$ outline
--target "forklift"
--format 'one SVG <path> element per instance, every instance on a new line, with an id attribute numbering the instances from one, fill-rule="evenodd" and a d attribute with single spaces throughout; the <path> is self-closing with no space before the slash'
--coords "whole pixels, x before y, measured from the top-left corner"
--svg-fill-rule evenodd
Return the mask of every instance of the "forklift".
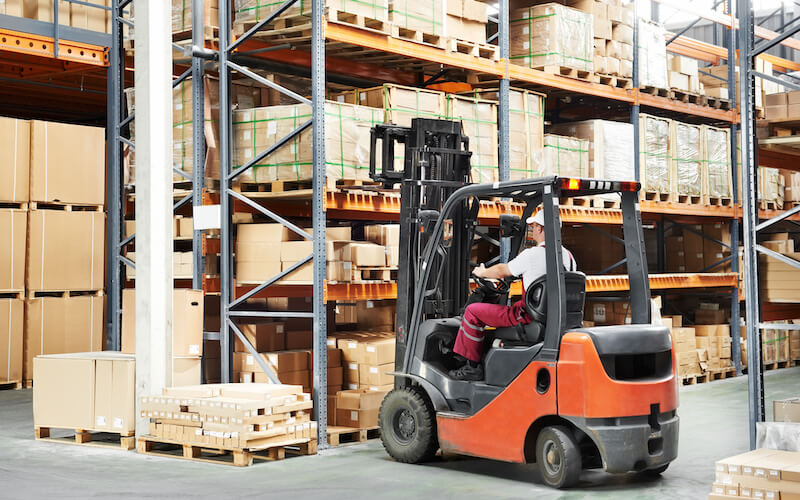
<path id="1" fill-rule="evenodd" d="M 389 455 L 400 462 L 419 463 L 432 460 L 438 451 L 516 463 L 536 463 L 545 484 L 557 488 L 575 486 L 583 469 L 603 469 L 609 473 L 643 472 L 659 475 L 677 458 L 679 418 L 676 362 L 669 328 L 651 324 L 650 293 L 638 197 L 639 183 L 553 176 L 471 185 L 469 141 L 458 122 L 417 118 L 408 127 L 380 124 L 371 129 L 370 177 L 388 187 L 401 186 L 400 248 L 397 302 L 395 386 L 383 399 L 378 418 L 382 442 Z M 474 301 L 507 304 L 512 289 L 509 282 L 480 279 L 472 275 L 471 253 L 476 239 L 488 237 L 478 231 L 481 201 L 501 198 L 522 204 L 522 215 L 500 214 L 498 244 L 505 241 L 513 258 L 524 248 L 528 218 L 538 209 L 544 210 L 547 273 L 523 290 L 525 311 L 532 320 L 528 325 L 488 329 L 485 337 L 484 380 L 458 381 L 447 374 L 456 364 L 452 350 L 465 306 Z M 583 327 L 586 280 L 584 273 L 567 271 L 562 264 L 559 201 L 565 198 L 608 193 L 620 194 L 626 259 L 630 291 L 631 325 Z M 403 170 L 396 169 L 395 146 L 404 150 Z"/>

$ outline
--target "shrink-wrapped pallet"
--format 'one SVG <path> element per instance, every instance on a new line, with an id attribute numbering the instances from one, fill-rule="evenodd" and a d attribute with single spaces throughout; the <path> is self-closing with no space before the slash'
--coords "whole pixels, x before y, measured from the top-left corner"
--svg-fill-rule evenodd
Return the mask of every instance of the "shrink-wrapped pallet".
<path id="1" fill-rule="evenodd" d="M 544 134 L 544 157 L 541 175 L 555 175 L 567 177 L 589 177 L 589 146 L 587 141 L 576 138 L 551 134 Z"/>
<path id="2" fill-rule="evenodd" d="M 367 18 L 382 21 L 388 21 L 389 0 L 326 0 L 324 4 L 330 14 L 330 10 L 363 16 Z M 285 0 L 234 0 L 234 23 L 253 23 L 263 20 L 283 4 Z M 299 0 L 285 12 L 283 16 L 301 16 L 310 17 L 312 12 L 312 0 Z"/>
<path id="3" fill-rule="evenodd" d="M 647 87 L 668 88 L 665 32 L 663 26 L 640 18 L 639 27 L 639 50 L 638 55 L 639 81 L 640 87 Z"/>
<path id="4" fill-rule="evenodd" d="M 782 205 L 784 197 L 783 188 L 783 180 L 778 169 L 767 167 L 758 167 L 758 183 L 759 191 L 758 196 L 760 201 L 769 202 L 778 202 Z"/>
<path id="5" fill-rule="evenodd" d="M 498 180 L 498 138 L 497 115 L 497 102 L 468 96 L 447 95 L 447 119 L 462 122 L 462 133 L 469 138 L 469 149 L 472 153 L 471 160 L 471 180 L 475 183 L 494 182 Z"/>
<path id="6" fill-rule="evenodd" d="M 439 36 L 445 34 L 446 0 L 389 0 L 389 20 L 394 26 L 404 30 Z M 412 34 L 400 32 L 401 36 L 412 36 Z M 353 3 L 351 0 L 345 3 Z"/>
<path id="7" fill-rule="evenodd" d="M 701 126 L 673 121 L 672 154 L 672 174 L 675 180 L 677 195 L 701 196 L 702 192 L 701 145 Z"/>
<path id="8" fill-rule="evenodd" d="M 413 118 L 445 119 L 446 113 L 445 93 L 439 91 L 388 84 L 382 86 L 341 93 L 336 96 L 336 101 L 384 109 L 386 121 L 401 126 L 409 127 Z"/>
<path id="9" fill-rule="evenodd" d="M 590 13 L 583 12 L 555 3 L 550 3 L 511 11 L 509 24 L 510 36 L 510 59 L 517 64 L 532 68 L 540 68 L 548 66 L 571 68 L 581 71 L 593 72 L 593 19 Z"/>
<path id="10" fill-rule="evenodd" d="M 732 180 L 729 130 L 703 125 L 701 130 L 702 138 L 702 151 L 703 183 L 706 196 L 714 198 L 732 198 Z"/>
<path id="11" fill-rule="evenodd" d="M 633 125 L 629 123 L 601 120 L 589 120 L 578 122 L 554 125 L 549 128 L 554 133 L 583 139 L 588 141 L 588 156 L 589 166 L 587 175 L 592 178 L 625 181 L 635 180 L 635 174 L 633 168 L 634 161 L 633 138 Z"/>
<path id="12" fill-rule="evenodd" d="M 671 193 L 673 184 L 671 172 L 670 141 L 671 120 L 648 115 L 642 114 L 639 121 L 640 131 L 640 165 L 642 185 L 642 191 L 666 194 Z"/>
<path id="13" fill-rule="evenodd" d="M 172 0 L 172 33 L 188 32 L 192 30 L 192 0 Z M 219 16 L 218 5 L 218 0 L 204 0 L 203 4 L 204 12 L 204 19 L 203 23 L 205 27 L 214 27 L 218 25 Z"/>
<path id="14" fill-rule="evenodd" d="M 325 108 L 326 132 L 325 136 L 326 158 L 326 174 L 329 179 L 369 179 L 370 129 L 375 125 L 384 122 L 383 109 L 326 101 Z M 298 104 L 239 110 L 234 112 L 234 169 L 246 164 L 294 130 L 312 118 L 311 107 L 305 104 Z M 256 182 L 267 182 L 277 180 L 310 180 L 313 175 L 313 151 L 312 128 L 308 127 L 272 154 L 260 160 L 250 169 L 239 176 L 239 181 Z"/>
<path id="15" fill-rule="evenodd" d="M 540 176 L 540 166 L 542 161 L 544 132 L 544 95 L 527 90 L 511 89 L 509 93 L 509 180 L 516 180 Z M 496 101 L 499 100 L 499 92 L 495 89 L 477 90 L 469 94 L 479 97 Z"/>

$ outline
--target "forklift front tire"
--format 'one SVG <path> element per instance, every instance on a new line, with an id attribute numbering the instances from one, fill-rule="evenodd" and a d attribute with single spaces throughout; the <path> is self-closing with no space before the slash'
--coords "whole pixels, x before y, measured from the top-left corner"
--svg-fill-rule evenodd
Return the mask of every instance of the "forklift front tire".
<path id="1" fill-rule="evenodd" d="M 547 485 L 556 488 L 567 488 L 573 486 L 578 482 L 582 468 L 581 453 L 570 430 L 562 426 L 547 426 L 539 433 L 536 443 L 536 458 L 539 470 L 543 479 Z"/>
<path id="2" fill-rule="evenodd" d="M 403 463 L 417 463 L 431 460 L 435 455 L 438 448 L 438 443 L 435 422 L 435 412 L 427 396 L 418 389 L 413 387 L 404 387 L 390 391 L 383 400 L 379 413 L 379 424 L 381 432 L 381 439 L 384 447 L 390 456 Z"/>

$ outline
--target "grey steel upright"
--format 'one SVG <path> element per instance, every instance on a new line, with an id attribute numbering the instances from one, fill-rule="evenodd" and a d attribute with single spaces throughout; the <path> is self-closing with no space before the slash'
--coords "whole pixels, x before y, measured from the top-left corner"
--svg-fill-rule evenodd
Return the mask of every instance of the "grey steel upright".
<path id="1" fill-rule="evenodd" d="M 196 49 L 204 46 L 204 0 L 192 0 L 192 64 L 191 68 L 193 85 L 192 87 L 193 147 L 192 184 L 192 208 L 202 206 L 203 202 L 203 191 L 205 179 L 205 151 L 206 147 L 204 130 L 204 69 L 205 61 L 195 55 Z M 192 246 L 193 260 L 193 271 L 192 288 L 197 289 L 202 289 L 205 261 L 202 249 L 203 231 L 193 230 Z"/>
<path id="2" fill-rule="evenodd" d="M 734 287 L 731 298 L 731 311 L 730 324 L 732 340 L 732 359 L 737 376 L 742 374 L 741 343 L 740 326 L 740 312 L 739 289 Z M 730 141 L 731 187 L 732 201 L 735 207 L 739 202 L 739 191 L 737 142 L 737 123 L 731 123 L 729 127 L 730 133 Z M 728 89 L 736 89 L 736 30 L 729 29 L 727 39 L 728 65 Z M 731 272 L 739 274 L 739 220 L 735 216 L 730 223 L 730 232 Z M 737 99 L 736 92 L 729 92 L 731 110 L 736 108 Z M 734 12 L 735 5 L 733 0 L 726 0 L 726 9 L 728 13 Z"/>
<path id="3" fill-rule="evenodd" d="M 634 173 L 636 181 L 640 181 L 640 154 L 639 119 L 640 108 L 637 94 L 637 98 L 631 106 L 630 115 L 630 122 L 633 126 L 633 135 Z M 633 1 L 633 7 L 634 11 L 633 42 L 632 83 L 633 89 L 637 92 L 639 88 L 639 29 L 640 22 L 639 22 L 637 2 Z M 645 183 L 641 182 L 644 190 Z"/>

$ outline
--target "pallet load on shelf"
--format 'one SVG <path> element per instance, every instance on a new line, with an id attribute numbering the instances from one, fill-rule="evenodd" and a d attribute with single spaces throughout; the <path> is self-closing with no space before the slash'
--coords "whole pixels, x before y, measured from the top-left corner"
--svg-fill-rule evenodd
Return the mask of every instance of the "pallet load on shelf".
<path id="1" fill-rule="evenodd" d="M 47 438 L 51 428 L 76 430 L 76 443 L 91 441 L 90 432 L 105 432 L 116 433 L 123 437 L 132 437 L 135 429 L 135 356 L 113 352 L 79 352 L 79 353 L 38 356 L 33 360 L 33 369 L 36 382 L 33 392 L 33 418 L 37 438 Z M 121 442 L 124 448 L 133 449 L 133 442 L 132 438 Z"/>
<path id="2" fill-rule="evenodd" d="M 486 25 L 488 21 L 487 5 L 481 2 L 474 0 L 446 0 L 446 28 L 445 32 L 448 38 L 466 41 L 476 44 L 486 44 Z"/>
<path id="3" fill-rule="evenodd" d="M 510 53 L 510 60 L 517 64 L 555 74 L 562 74 L 579 78 L 586 78 L 593 70 L 593 15 L 555 3 L 549 3 L 530 7 L 511 10 L 509 15 Z"/>
<path id="4" fill-rule="evenodd" d="M 695 204 L 699 204 L 703 201 L 701 157 L 701 126 L 674 121 L 670 141 L 672 152 L 670 156 L 671 162 L 671 176 L 674 180 L 675 190 L 678 196 L 678 201 Z"/>
<path id="5" fill-rule="evenodd" d="M 339 332 L 329 336 L 328 341 L 330 347 L 335 341 L 336 347 L 342 350 L 342 359 L 344 370 L 344 387 L 349 390 L 362 389 L 379 392 L 387 392 L 393 388 L 394 378 L 387 373 L 394 371 L 395 351 L 395 336 L 391 330 L 394 313 L 390 306 L 377 306 L 368 311 L 372 316 L 371 321 L 385 324 L 374 326 L 374 330 L 368 331 Z"/>
<path id="6" fill-rule="evenodd" d="M 172 34 L 184 33 L 191 37 L 192 23 L 192 0 L 172 0 Z M 203 23 L 206 28 L 218 26 L 219 17 L 218 0 L 204 0 L 203 5 L 204 10 Z"/>
<path id="7" fill-rule="evenodd" d="M 698 63 L 696 59 L 678 55 L 667 54 L 668 80 L 669 88 L 692 93 L 699 94 L 703 92 L 703 88 L 699 78 Z"/>
<path id="8" fill-rule="evenodd" d="M 767 120 L 786 120 L 800 118 L 800 92 L 796 91 L 791 92 L 785 92 L 768 94 L 764 97 L 766 117 Z"/>
<path id="9" fill-rule="evenodd" d="M 731 91 L 728 87 L 728 65 L 719 65 L 702 68 L 703 72 L 699 74 L 700 81 L 703 86 L 704 94 L 710 97 L 716 97 L 724 99 L 730 99 L 731 95 Z M 763 106 L 765 102 L 766 95 L 774 94 L 781 91 L 783 87 L 776 83 L 756 77 L 754 86 L 755 104 L 759 108 Z M 771 63 L 758 57 L 755 64 L 756 71 L 771 75 L 774 71 Z M 737 101 L 739 94 L 739 66 L 737 59 L 737 64 L 735 68 L 736 88 Z"/>
<path id="10" fill-rule="evenodd" d="M 587 274 L 598 274 L 624 259 L 624 246 L 617 241 L 608 237 L 593 238 L 590 245 L 586 244 L 587 234 L 585 228 L 571 227 L 565 225 L 562 229 L 562 245 L 571 251 L 581 271 Z M 622 227 L 612 227 L 608 226 L 604 229 L 614 237 L 622 239 Z M 623 274 L 625 270 L 624 264 L 608 271 L 612 274 Z"/>
<path id="11" fill-rule="evenodd" d="M 350 22 L 353 16 L 359 16 L 366 19 L 353 22 L 366 27 L 375 27 L 374 21 L 383 22 L 389 21 L 389 0 L 360 0 L 356 1 L 340 0 L 326 0 L 324 3 L 328 14 L 331 20 Z M 253 24 L 270 16 L 272 12 L 281 6 L 284 2 L 279 0 L 234 0 L 234 23 L 244 25 L 245 31 Z M 278 23 L 282 19 L 289 19 L 293 17 L 311 17 L 312 3 L 300 1 L 291 6 L 273 25 Z M 376 28 L 384 29 L 380 25 Z"/>
<path id="12" fill-rule="evenodd" d="M 707 224 L 703 225 L 703 234 L 707 237 L 703 239 L 704 269 L 708 269 L 708 272 L 731 272 L 731 262 L 727 262 L 718 265 L 723 259 L 730 257 L 731 253 L 731 242 L 730 227 L 728 223 L 717 222 L 719 223 Z M 738 268 L 743 270 L 743 265 Z"/>
<path id="13" fill-rule="evenodd" d="M 697 349 L 705 351 L 703 355 L 706 359 L 705 363 L 701 363 L 705 371 L 713 372 L 722 371 L 732 367 L 732 363 L 730 327 L 728 324 L 717 324 L 715 325 L 696 325 L 694 328 L 696 345 Z"/>
<path id="14" fill-rule="evenodd" d="M 0 208 L 0 234 L 6 235 L 0 242 L 0 283 L 0 297 L 4 294 L 21 294 L 25 287 L 25 267 L 27 224 L 27 211 L 14 208 Z"/>
<path id="15" fill-rule="evenodd" d="M 193 256 L 192 252 L 179 251 L 181 252 L 173 252 L 173 279 L 181 279 L 183 280 L 192 279 L 193 275 Z M 205 264 L 204 275 L 217 275 L 216 261 L 206 257 Z M 126 275 L 126 279 L 130 281 L 135 280 L 136 276 L 135 268 L 126 265 L 125 271 Z M 126 257 L 135 263 L 136 261 L 136 252 L 132 251 L 126 251 Z"/>
<path id="16" fill-rule="evenodd" d="M 23 0 L 4 0 L 0 5 L 0 14 L 21 17 L 23 16 Z"/>
<path id="17" fill-rule="evenodd" d="M 730 145 L 730 130 L 704 125 L 701 128 L 702 174 L 702 185 L 706 204 L 719 205 L 730 205 L 732 201 L 732 179 Z"/>
<path id="18" fill-rule="evenodd" d="M 631 320 L 630 304 L 626 301 L 605 301 L 591 300 L 586 305 L 585 310 L 584 319 L 593 323 L 598 326 L 613 325 L 630 324 Z"/>
<path id="19" fill-rule="evenodd" d="M 268 384 L 237 384 L 233 383 L 164 388 L 161 395 L 143 396 L 139 398 L 139 416 L 150 419 L 148 435 L 139 439 L 138 448 L 140 452 L 150 451 L 152 443 L 167 442 L 196 448 L 190 450 L 189 458 L 199 456 L 201 447 L 221 448 L 233 451 L 233 465 L 250 465 L 253 460 L 252 451 L 307 443 L 316 438 L 316 425 L 311 420 L 312 399 L 310 395 L 297 385 Z"/>
<path id="20" fill-rule="evenodd" d="M 110 27 L 107 22 L 109 17 L 106 10 L 63 0 L 58 0 L 58 25 L 70 26 L 93 31 L 110 33 Z M 7 15 L 22 16 L 28 18 L 52 23 L 54 19 L 54 0 L 6 0 L 0 6 L 0 12 Z M 86 0 L 87 3 L 104 7 L 110 6 L 109 0 Z"/>
<path id="21" fill-rule="evenodd" d="M 638 53 L 639 83 L 641 88 L 667 89 L 669 85 L 667 77 L 667 65 L 665 31 L 662 25 L 640 18 L 639 23 L 638 37 L 639 49 Z"/>
<path id="22" fill-rule="evenodd" d="M 758 167 L 758 196 L 762 209 L 782 209 L 784 203 L 785 179 L 780 173 L 779 169 L 768 167 Z"/>
<path id="23" fill-rule="evenodd" d="M 487 183 L 497 181 L 499 176 L 498 163 L 498 145 L 497 102 L 480 99 L 475 97 L 447 94 L 446 99 L 446 119 L 460 121 L 462 125 L 462 133 L 469 138 L 469 150 L 473 153 L 470 160 L 471 166 L 471 179 L 473 183 Z"/>
<path id="24" fill-rule="evenodd" d="M 708 496 L 708 500 L 726 500 L 732 498 L 757 498 L 773 500 L 783 499 L 790 500 L 800 497 L 800 453 L 788 451 L 781 451 L 764 448 L 760 448 L 752 451 L 717 461 L 715 465 L 715 481 L 712 486 L 712 491 Z"/>
<path id="25" fill-rule="evenodd" d="M 633 144 L 633 125 L 629 123 L 601 120 L 589 120 L 585 121 L 552 125 L 548 129 L 554 133 L 588 141 L 588 177 L 620 181 L 630 181 L 635 178 L 633 170 L 634 157 Z"/>
<path id="26" fill-rule="evenodd" d="M 407 38 L 419 42 L 431 43 L 441 47 L 442 38 L 445 34 L 446 0 L 416 0 L 412 2 L 405 0 L 389 0 L 389 20 L 392 24 L 392 35 Z"/>
<path id="27" fill-rule="evenodd" d="M 369 180 L 370 130 L 375 124 L 384 123 L 383 109 L 329 101 L 325 101 L 326 131 L 326 176 L 329 181 L 341 179 Z M 311 119 L 311 106 L 304 104 L 243 109 L 234 111 L 233 120 L 234 143 L 233 160 L 234 168 L 238 168 L 250 162 L 262 152 L 277 143 L 292 131 Z M 273 153 L 257 162 L 253 167 L 239 176 L 239 182 L 307 181 L 313 178 L 312 129 L 308 127 Z"/>
<path id="28" fill-rule="evenodd" d="M 762 254 L 759 257 L 760 263 L 761 296 L 765 302 L 792 303 L 800 303 L 800 269 Z M 774 251 L 796 260 L 800 259 L 800 253 L 796 252 L 794 240 L 790 238 L 788 233 L 777 233 L 769 235 L 769 241 L 762 242 L 764 246 Z"/>
<path id="29" fill-rule="evenodd" d="M 678 369 L 678 376 L 683 377 L 688 377 L 702 375 L 703 370 L 700 364 L 706 362 L 704 349 L 697 349 L 695 328 L 679 327 L 672 326 L 671 331 L 673 339 L 673 350 L 677 361 Z"/>
<path id="30" fill-rule="evenodd" d="M 444 93 L 436 90 L 415 88 L 391 84 L 383 84 L 382 86 L 345 92 L 337 95 L 336 101 L 382 109 L 385 114 L 385 122 L 410 128 L 412 118 L 445 119 L 447 111 L 447 107 Z"/>
<path id="31" fill-rule="evenodd" d="M 509 180 L 515 180 L 538 177 L 543 154 L 544 116 L 544 95 L 527 90 L 511 88 L 509 92 Z M 497 102 L 499 98 L 499 91 L 495 89 L 478 89 L 467 93 L 481 99 L 486 99 Z"/>
<path id="32" fill-rule="evenodd" d="M 671 141 L 672 120 L 641 113 L 639 122 L 640 152 L 640 163 L 642 186 L 642 196 L 649 198 L 651 193 L 655 194 L 656 201 L 668 195 L 673 191 L 673 183 L 670 154 L 672 150 Z"/>
<path id="33" fill-rule="evenodd" d="M 172 362 L 172 385 L 190 385 L 200 383 L 201 379 L 201 358 L 203 354 L 203 323 L 204 307 L 203 294 L 202 290 L 174 289 L 173 296 Z M 122 296 L 121 352 L 131 354 L 136 354 L 136 327 L 135 323 L 136 313 L 136 294 L 135 289 L 124 289 Z"/>
<path id="34" fill-rule="evenodd" d="M 576 138 L 551 134 L 544 134 L 544 140 L 543 161 L 541 175 L 556 175 L 568 177 L 589 177 L 589 141 Z"/>
<path id="35" fill-rule="evenodd" d="M 784 191 L 784 202 L 793 205 L 800 203 L 800 172 L 796 172 L 788 170 L 781 169 L 779 173 L 784 177 L 785 186 Z"/>

